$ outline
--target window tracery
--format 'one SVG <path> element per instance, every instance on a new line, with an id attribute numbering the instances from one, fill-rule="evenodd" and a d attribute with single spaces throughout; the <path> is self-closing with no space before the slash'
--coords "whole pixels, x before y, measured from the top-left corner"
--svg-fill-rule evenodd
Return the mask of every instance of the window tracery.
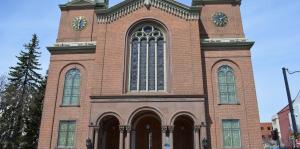
<path id="1" fill-rule="evenodd" d="M 218 70 L 218 78 L 219 92 L 220 102 L 222 103 L 226 103 L 233 104 L 237 103 L 236 94 L 236 86 L 234 73 L 233 69 L 230 66 L 226 65 L 222 65 Z"/>
<path id="2" fill-rule="evenodd" d="M 77 105 L 79 104 L 80 92 L 80 71 L 78 69 L 74 68 L 68 71 L 65 76 L 64 87 L 63 101 L 62 105 Z"/>
<path id="3" fill-rule="evenodd" d="M 129 87 L 129 91 L 161 91 L 165 90 L 165 86 L 166 76 L 165 72 L 166 68 L 166 41 L 164 33 L 160 29 L 155 26 L 149 24 L 145 24 L 147 25 L 140 26 L 132 33 L 130 37 L 129 50 L 129 79 L 128 83 Z"/>

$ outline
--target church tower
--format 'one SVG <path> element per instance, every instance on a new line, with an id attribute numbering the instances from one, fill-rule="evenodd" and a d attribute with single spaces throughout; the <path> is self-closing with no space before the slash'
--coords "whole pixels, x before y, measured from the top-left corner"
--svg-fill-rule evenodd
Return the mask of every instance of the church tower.
<path id="1" fill-rule="evenodd" d="M 258 149 L 262 148 L 260 141 L 260 131 L 258 111 L 251 60 L 250 49 L 255 42 L 246 39 L 243 30 L 240 10 L 241 0 L 193 0 L 190 7 L 174 0 L 125 0 L 114 6 L 109 7 L 108 0 L 71 0 L 67 3 L 59 6 L 61 10 L 61 19 L 56 43 L 48 47 L 51 56 L 39 141 L 38 149 L 60 149 L 71 148 L 82 149 L 86 148 L 93 149 L 212 149 L 229 148 Z"/>

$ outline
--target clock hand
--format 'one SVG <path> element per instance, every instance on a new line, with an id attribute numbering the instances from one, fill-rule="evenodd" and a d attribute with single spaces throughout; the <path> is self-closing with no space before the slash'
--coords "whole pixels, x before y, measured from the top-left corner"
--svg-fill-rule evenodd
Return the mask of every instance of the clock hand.
<path id="1" fill-rule="evenodd" d="M 225 15 L 224 17 L 218 18 L 221 20 L 225 19 Z"/>
<path id="2" fill-rule="evenodd" d="M 79 23 L 79 28 L 83 27 L 82 26 L 82 20 L 80 20 Z"/>

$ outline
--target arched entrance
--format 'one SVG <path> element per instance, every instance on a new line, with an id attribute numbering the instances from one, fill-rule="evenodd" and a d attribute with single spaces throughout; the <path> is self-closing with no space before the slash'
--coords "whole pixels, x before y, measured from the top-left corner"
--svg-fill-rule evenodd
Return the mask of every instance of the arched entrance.
<path id="1" fill-rule="evenodd" d="M 161 131 L 161 119 L 155 113 L 151 112 L 142 112 L 138 113 L 134 118 L 132 124 L 133 128 L 131 133 L 132 135 L 131 148 L 134 149 L 160 149 L 162 148 Z"/>
<path id="2" fill-rule="evenodd" d="M 174 147 L 174 149 L 193 149 L 194 144 L 194 132 L 193 134 L 194 126 L 194 122 L 190 117 L 186 116 L 180 116 L 176 118 L 174 122 L 174 133 L 173 131 L 174 137 L 173 141 Z"/>
<path id="3" fill-rule="evenodd" d="M 120 124 L 117 118 L 113 116 L 105 116 L 100 122 L 100 127 L 98 139 L 98 145 L 97 149 L 119 149 L 119 133 L 120 135 L 119 126 Z"/>

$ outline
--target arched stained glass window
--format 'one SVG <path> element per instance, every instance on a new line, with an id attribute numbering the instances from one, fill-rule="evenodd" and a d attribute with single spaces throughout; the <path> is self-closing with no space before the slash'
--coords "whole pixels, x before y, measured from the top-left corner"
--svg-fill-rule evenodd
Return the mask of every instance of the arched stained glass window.
<path id="1" fill-rule="evenodd" d="M 65 78 L 64 85 L 64 89 L 63 100 L 62 105 L 77 105 L 79 104 L 80 92 L 80 71 L 78 69 L 74 68 L 73 68 L 66 73 Z"/>
<path id="2" fill-rule="evenodd" d="M 236 88 L 234 72 L 232 68 L 226 65 L 222 65 L 218 70 L 218 76 L 219 92 L 220 102 L 222 103 L 226 103 L 233 104 L 237 103 L 236 94 Z"/>
<path id="3" fill-rule="evenodd" d="M 130 43 L 129 44 L 129 78 L 128 85 L 129 91 L 165 91 L 166 73 L 165 75 L 166 67 L 166 39 L 164 34 L 158 27 L 148 24 L 138 27 L 130 34 L 129 39 Z"/>

